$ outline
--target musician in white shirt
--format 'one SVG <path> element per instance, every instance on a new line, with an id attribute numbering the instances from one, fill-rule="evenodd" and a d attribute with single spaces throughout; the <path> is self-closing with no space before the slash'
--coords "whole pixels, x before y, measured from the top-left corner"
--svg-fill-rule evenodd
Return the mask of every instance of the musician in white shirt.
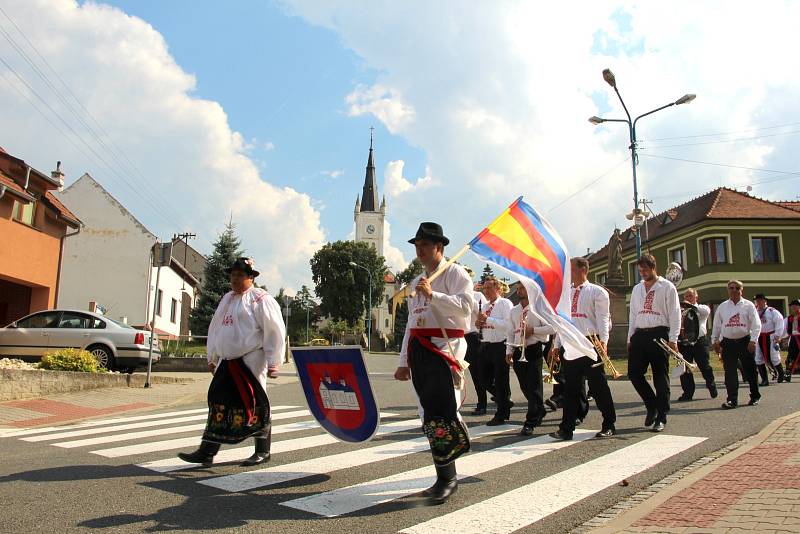
<path id="1" fill-rule="evenodd" d="M 469 364 L 469 371 L 476 394 L 477 400 L 476 408 L 470 415 L 485 415 L 487 411 L 487 387 L 493 391 L 491 377 L 488 381 L 484 376 L 486 372 L 486 367 L 481 360 L 481 335 L 476 325 L 478 314 L 487 306 L 487 301 L 482 292 L 472 291 L 473 301 L 472 314 L 465 335 L 465 339 L 467 343 L 467 350 L 465 359 Z M 472 277 L 472 271 L 465 267 L 468 274 Z"/>
<path id="2" fill-rule="evenodd" d="M 769 386 L 769 378 L 766 366 L 770 366 L 770 372 L 776 374 L 778 383 L 784 382 L 785 376 L 781 361 L 779 341 L 783 336 L 784 324 L 784 318 L 778 310 L 768 305 L 768 300 L 762 292 L 755 295 L 755 306 L 761 321 L 762 328 L 756 345 L 755 362 L 762 380 L 760 386 Z"/>
<path id="3" fill-rule="evenodd" d="M 707 323 L 710 312 L 710 307 L 698 302 L 698 291 L 693 288 L 688 288 L 684 293 L 684 305 L 692 306 L 696 312 L 699 324 L 698 339 L 692 343 L 679 343 L 680 352 L 688 362 L 695 362 L 704 379 L 711 398 L 716 398 L 718 394 L 713 370 L 710 365 L 707 344 Z M 687 369 L 680 377 L 683 393 L 677 401 L 691 401 L 696 389 L 693 371 Z"/>
<path id="4" fill-rule="evenodd" d="M 458 411 L 463 387 L 463 361 L 467 347 L 464 337 L 473 304 L 471 279 L 462 266 L 453 263 L 445 267 L 444 248 L 449 242 L 440 225 L 433 222 L 422 222 L 414 238 L 408 241 L 415 245 L 416 255 L 426 270 L 409 284 L 415 288 L 415 294 L 408 298 L 409 315 L 401 350 L 399 365 L 394 375 L 397 380 L 411 380 L 416 394 L 424 432 L 428 438 L 437 475 L 436 483 L 423 494 L 436 504 L 446 501 L 458 487 L 455 460 L 470 449 L 468 431 Z M 429 280 L 440 268 L 444 270 L 433 280 Z"/>
<path id="5" fill-rule="evenodd" d="M 585 379 L 603 417 L 602 429 L 595 436 L 599 438 L 611 437 L 617 433 L 615 428 L 616 416 L 613 398 L 607 381 L 603 361 L 597 356 L 569 356 L 565 353 L 561 358 L 561 373 L 564 379 L 564 406 L 562 418 L 558 431 L 551 434 L 553 438 L 565 440 L 571 439 L 576 425 L 576 421 L 580 416 L 581 392 Z M 584 258 L 571 258 L 571 277 L 573 286 L 571 290 L 571 318 L 573 323 L 580 332 L 587 336 L 596 336 L 605 352 L 609 337 L 610 299 L 607 291 L 601 287 L 588 281 L 589 262 Z"/>
<path id="6" fill-rule="evenodd" d="M 631 382 L 644 402 L 647 410 L 644 426 L 648 427 L 653 425 L 652 430 L 656 432 L 664 431 L 666 423 L 666 415 L 669 410 L 670 387 L 669 380 L 669 357 L 656 341 L 658 339 L 668 340 L 669 347 L 677 351 L 677 340 L 680 330 L 681 314 L 677 290 L 673 284 L 657 274 L 655 258 L 648 253 L 640 257 L 637 264 L 641 280 L 633 289 L 630 304 L 628 343 L 628 373 Z M 649 365 L 652 370 L 655 393 L 644 376 Z"/>
<path id="7" fill-rule="evenodd" d="M 741 363 L 742 373 L 750 388 L 750 398 L 749 405 L 754 406 L 758 404 L 761 396 L 759 392 L 754 356 L 757 340 L 761 330 L 761 322 L 753 303 L 743 298 L 743 283 L 738 280 L 730 280 L 727 285 L 729 299 L 719 305 L 714 316 L 712 335 L 712 340 L 714 351 L 722 356 L 727 394 L 727 401 L 721 405 L 723 409 L 735 409 L 738 405 L 738 367 Z"/>
<path id="8" fill-rule="evenodd" d="M 481 357 L 481 364 L 491 366 L 493 373 L 493 383 L 496 406 L 496 413 L 487 425 L 492 426 L 503 425 L 510 417 L 510 412 L 512 404 L 509 377 L 509 366 L 506 362 L 505 353 L 505 345 L 507 334 L 507 324 L 513 304 L 501 295 L 501 282 L 491 275 L 484 279 L 483 290 L 487 300 L 487 304 L 483 311 L 479 313 L 476 324 L 480 331 L 483 339 Z"/>
<path id="9" fill-rule="evenodd" d="M 550 336 L 555 334 L 554 328 L 550 325 L 543 322 L 537 314 L 530 313 L 528 295 L 525 286 L 520 283 L 517 287 L 517 294 L 520 300 L 519 304 L 512 309 L 508 321 L 506 360 L 507 364 L 512 365 L 522 391 L 528 403 L 528 407 L 524 424 L 520 434 L 526 436 L 532 435 L 535 428 L 541 424 L 546 412 L 544 404 L 542 371 L 543 365 L 543 349 Z"/>
<path id="10" fill-rule="evenodd" d="M 792 375 L 796 372 L 797 367 L 800 362 L 800 300 L 794 299 L 789 306 L 790 312 L 785 321 L 784 330 L 784 339 L 787 339 L 788 353 L 786 363 L 786 381 L 790 383 Z"/>

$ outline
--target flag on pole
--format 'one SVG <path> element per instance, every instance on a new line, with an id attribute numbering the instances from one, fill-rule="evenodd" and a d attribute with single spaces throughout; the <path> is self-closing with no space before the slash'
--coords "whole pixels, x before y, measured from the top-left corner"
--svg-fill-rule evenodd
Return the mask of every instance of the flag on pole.
<path id="1" fill-rule="evenodd" d="M 554 327 L 566 351 L 597 358 L 592 344 L 579 332 L 570 320 L 570 259 L 566 247 L 556 231 L 538 212 L 519 197 L 509 207 L 470 242 L 469 247 L 482 260 L 491 263 L 516 276 L 528 291 L 531 311 L 538 315 L 540 319 Z"/>

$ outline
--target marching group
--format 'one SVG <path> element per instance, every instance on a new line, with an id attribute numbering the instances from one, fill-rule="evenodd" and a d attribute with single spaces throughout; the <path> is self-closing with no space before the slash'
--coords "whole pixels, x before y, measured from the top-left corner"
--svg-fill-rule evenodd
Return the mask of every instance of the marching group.
<path id="1" fill-rule="evenodd" d="M 523 282 L 517 287 L 518 305 L 502 296 L 504 284 L 490 276 L 482 283 L 482 294 L 474 291 L 471 275 L 459 264 L 445 261 L 444 248 L 450 243 L 439 224 L 425 221 L 410 241 L 425 271 L 410 283 L 409 314 L 395 379 L 413 382 L 423 431 L 428 439 L 437 475 L 436 483 L 422 494 L 435 504 L 445 502 L 458 486 L 455 460 L 470 449 L 469 432 L 459 412 L 466 389 L 465 371 L 469 368 L 478 401 L 473 415 L 486 415 L 490 395 L 497 406 L 488 426 L 504 425 L 509 419 L 512 406 L 509 370 L 513 369 L 528 404 L 521 435 L 532 435 L 550 409 L 563 409 L 558 430 L 549 435 L 558 440 L 571 440 L 575 429 L 587 415 L 592 397 L 604 420 L 596 438 L 615 436 L 616 412 L 605 369 L 616 371 L 606 353 L 611 326 L 609 292 L 587 280 L 589 262 L 583 258 L 571 259 L 571 320 L 578 332 L 590 339 L 595 351 L 588 354 L 564 349 L 554 326 L 546 323 L 536 309 Z M 209 328 L 208 347 L 209 370 L 214 373 L 208 395 L 209 415 L 199 449 L 178 456 L 188 462 L 210 465 L 222 443 L 236 443 L 255 437 L 255 452 L 243 465 L 253 466 L 270 460 L 271 420 L 265 381 L 275 377 L 285 349 L 285 328 L 276 299 L 253 284 L 257 273 L 250 258 L 238 258 L 229 269 L 232 290 L 222 298 Z M 718 396 L 713 373 L 709 364 L 706 323 L 711 310 L 697 301 L 697 292 L 689 288 L 680 303 L 674 283 L 658 275 L 654 257 L 644 254 L 637 263 L 641 279 L 631 294 L 628 336 L 628 377 L 647 408 L 644 426 L 658 433 L 665 429 L 670 402 L 669 373 L 670 353 L 685 366 L 699 368 L 712 398 Z M 762 386 L 769 384 L 768 369 L 781 381 L 789 381 L 800 360 L 800 301 L 791 302 L 792 314 L 785 320 L 759 293 L 755 305 L 742 297 L 743 283 L 733 279 L 727 285 L 730 298 L 719 306 L 714 317 L 710 344 L 723 360 L 727 398 L 722 408 L 737 408 L 739 371 L 750 387 L 750 406 L 759 404 L 759 372 Z M 695 389 L 693 374 L 686 367 L 681 377 L 683 394 L 678 401 L 692 400 Z M 778 341 L 789 337 L 787 371 L 782 367 Z M 544 400 L 543 369 L 546 364 L 548 381 L 553 383 L 553 396 Z M 653 387 L 645 378 L 651 368 Z"/>

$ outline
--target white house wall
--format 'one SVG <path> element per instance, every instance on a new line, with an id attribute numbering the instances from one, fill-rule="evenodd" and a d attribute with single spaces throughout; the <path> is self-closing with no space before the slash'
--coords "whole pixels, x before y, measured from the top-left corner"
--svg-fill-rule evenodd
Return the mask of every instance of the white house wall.
<path id="1" fill-rule="evenodd" d="M 162 266 L 158 286 L 162 292 L 161 313 L 156 315 L 155 327 L 157 332 L 164 332 L 177 337 L 180 333 L 182 306 L 182 296 L 184 292 L 189 295 L 190 301 L 194 305 L 194 290 L 190 284 L 183 281 L 180 275 L 170 268 Z M 152 272 L 148 316 L 149 323 L 153 311 L 155 286 L 157 277 L 157 268 L 153 268 Z M 172 299 L 177 300 L 177 305 L 175 321 L 171 321 L 171 307 Z"/>
<path id="2" fill-rule="evenodd" d="M 85 225 L 79 234 L 65 240 L 58 304 L 60 308 L 88 309 L 89 301 L 94 301 L 106 308 L 108 317 L 120 320 L 125 319 L 131 325 L 143 325 L 146 321 L 148 276 L 150 269 L 150 251 L 156 238 L 96 182 L 89 175 L 85 175 L 57 196 Z"/>

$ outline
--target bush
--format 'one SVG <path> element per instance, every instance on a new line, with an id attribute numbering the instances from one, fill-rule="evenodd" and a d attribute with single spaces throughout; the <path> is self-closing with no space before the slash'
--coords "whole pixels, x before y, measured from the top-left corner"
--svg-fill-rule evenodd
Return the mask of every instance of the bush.
<path id="1" fill-rule="evenodd" d="M 67 348 L 46 352 L 39 365 L 39 369 L 66 371 L 88 372 L 93 373 L 106 372 L 106 370 L 100 367 L 96 359 L 88 351 L 71 348 Z"/>

